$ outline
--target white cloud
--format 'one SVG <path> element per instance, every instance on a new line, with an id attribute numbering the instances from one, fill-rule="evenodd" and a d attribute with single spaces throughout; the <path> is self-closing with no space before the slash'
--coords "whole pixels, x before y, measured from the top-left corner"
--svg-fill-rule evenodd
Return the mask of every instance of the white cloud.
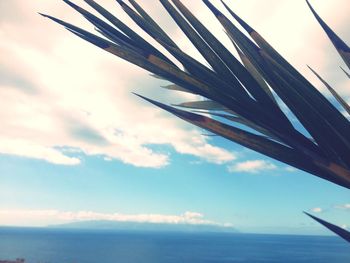
<path id="1" fill-rule="evenodd" d="M 106 220 L 118 222 L 128 222 L 151 223 L 178 224 L 205 225 L 214 225 L 228 227 L 232 227 L 232 225 L 228 223 L 222 224 L 207 219 L 200 213 L 187 211 L 183 214 L 177 215 L 151 214 L 132 214 L 110 213 L 104 213 L 89 211 L 78 211 L 74 212 L 70 211 L 48 210 L 0 210 L 0 225 L 38 225 L 57 224 L 73 222 L 97 220 Z"/>
<path id="2" fill-rule="evenodd" d="M 344 204 L 335 206 L 335 208 L 339 209 L 346 210 L 350 211 L 350 203 L 348 203 Z"/>
<path id="3" fill-rule="evenodd" d="M 297 169 L 293 167 L 289 166 L 284 169 L 289 172 L 293 172 L 297 171 Z"/>
<path id="4" fill-rule="evenodd" d="M 55 164 L 71 165 L 75 165 L 80 164 L 80 159 L 72 157 L 69 157 L 61 153 L 62 152 L 51 147 L 47 147 L 43 145 L 39 145 L 32 142 L 23 140 L 17 139 L 8 140 L 0 138 L 0 153 L 3 153 L 39 159 L 42 159 Z"/>
<path id="5" fill-rule="evenodd" d="M 323 209 L 318 207 L 314 207 L 316 208 L 312 208 L 311 211 L 315 213 L 319 213 L 323 212 Z"/>
<path id="6" fill-rule="evenodd" d="M 9 154 L 41 159 L 52 163 L 70 165 L 79 164 L 79 159 L 70 157 L 58 149 L 62 147 L 76 148 L 88 155 L 103 155 L 106 160 L 117 160 L 140 167 L 160 168 L 170 163 L 170 155 L 166 152 L 153 149 L 152 145 L 169 145 L 179 153 L 192 155 L 209 162 L 219 164 L 231 161 L 235 158 L 233 154 L 221 148 L 214 146 L 196 129 L 131 95 L 132 90 L 153 97 L 159 97 L 159 87 L 163 82 L 152 78 L 142 70 L 108 54 L 77 38 L 58 26 L 36 14 L 37 10 L 48 12 L 85 27 L 88 25 L 79 15 L 62 3 L 51 1 L 40 2 L 30 1 L 23 2 L 14 0 L 6 8 L 7 14 L 0 18 L 0 35 L 2 39 L 0 46 L 0 74 L 12 77 L 5 82 L 0 82 L 0 95 L 3 101 L 0 107 L 1 129 L 0 153 Z M 172 102 L 190 100 L 188 93 L 171 93 Z M 110 7 L 114 9 L 116 3 L 110 3 Z M 13 16 L 22 21 L 12 20 Z M 154 10 L 153 5 L 146 4 Z M 18 75 L 18 80 L 13 77 Z"/>
<path id="7" fill-rule="evenodd" d="M 267 170 L 273 170 L 277 169 L 277 166 L 267 161 L 261 160 L 251 160 L 247 161 L 238 163 L 228 166 L 228 171 L 232 173 L 235 172 L 254 173 L 258 173 Z"/>

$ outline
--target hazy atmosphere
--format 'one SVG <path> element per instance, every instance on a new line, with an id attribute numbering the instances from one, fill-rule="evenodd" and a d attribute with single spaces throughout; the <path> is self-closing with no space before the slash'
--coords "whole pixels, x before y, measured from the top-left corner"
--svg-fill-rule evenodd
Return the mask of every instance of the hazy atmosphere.
<path id="1" fill-rule="evenodd" d="M 330 234 L 328 230 L 304 215 L 302 211 L 310 212 L 344 228 L 350 228 L 350 194 L 346 189 L 273 160 L 219 137 L 207 136 L 207 132 L 188 124 L 136 97 L 132 91 L 171 104 L 200 99 L 196 96 L 180 92 L 164 91 L 159 87 L 170 83 L 153 77 L 147 72 L 105 52 L 78 38 L 63 28 L 40 16 L 38 12 L 49 14 L 90 30 L 94 29 L 82 17 L 61 1 L 55 0 L 36 1 L 2 0 L 0 4 L 0 101 L 0 226 L 43 226 L 91 220 L 110 220 L 118 222 L 132 222 L 221 226 L 251 233 Z M 304 1 L 281 0 L 236 0 L 227 2 L 234 9 L 317 87 L 329 96 L 323 86 L 308 69 L 307 65 L 313 66 L 350 103 L 349 80 L 337 66 L 344 65 Z M 346 42 L 350 43 L 348 0 L 314 1 L 313 6 L 324 19 Z M 157 1 L 138 1 L 173 38 L 181 48 L 202 61 L 201 57 Z M 217 21 L 200 0 L 184 2 L 219 38 L 234 53 L 234 48 Z M 129 24 L 133 24 L 113 0 L 98 1 Z M 220 1 L 211 1 L 223 10 Z M 84 6 L 84 1 L 74 1 Z"/>

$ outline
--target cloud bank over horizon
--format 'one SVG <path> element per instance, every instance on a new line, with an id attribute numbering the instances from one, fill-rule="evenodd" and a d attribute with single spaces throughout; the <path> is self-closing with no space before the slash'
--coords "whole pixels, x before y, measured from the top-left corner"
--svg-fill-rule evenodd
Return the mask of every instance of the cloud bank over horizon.
<path id="1" fill-rule="evenodd" d="M 51 209 L 53 210 L 0 210 L 0 225 L 7 226 L 5 225 L 14 226 L 44 226 L 56 224 L 61 224 L 88 221 L 101 221 L 124 222 L 142 223 L 165 224 L 177 224 L 200 225 L 208 225 L 226 227 L 232 227 L 232 224 L 216 222 L 206 219 L 202 213 L 188 211 L 182 214 L 178 215 L 150 214 L 133 214 L 111 213 L 105 213 L 90 211 L 62 211 Z"/>

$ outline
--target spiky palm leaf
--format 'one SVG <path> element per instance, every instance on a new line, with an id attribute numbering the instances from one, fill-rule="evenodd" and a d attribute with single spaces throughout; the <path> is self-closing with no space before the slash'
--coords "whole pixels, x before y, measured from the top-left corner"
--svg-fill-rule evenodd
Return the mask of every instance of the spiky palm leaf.
<path id="1" fill-rule="evenodd" d="M 241 19 L 226 5 L 225 6 L 234 18 L 239 22 L 252 38 L 251 40 L 244 34 L 224 15 L 208 1 L 203 1 L 217 18 L 223 26 L 238 50 L 245 67 L 223 46 L 179 0 L 160 0 L 164 7 L 210 65 L 210 67 L 205 66 L 181 50 L 175 43 L 135 1 L 129 1 L 135 9 L 120 0 L 118 2 L 126 13 L 146 32 L 156 40 L 182 64 L 184 69 L 179 68 L 172 61 L 108 11 L 92 0 L 84 0 L 111 23 L 106 23 L 91 13 L 69 1 L 64 1 L 89 20 L 104 37 L 99 37 L 75 26 L 50 16 L 47 17 L 64 26 L 73 33 L 113 54 L 141 67 L 162 78 L 175 83 L 167 88 L 186 91 L 203 96 L 218 105 L 215 109 L 226 109 L 235 113 L 239 120 L 246 120 L 259 134 L 255 134 L 193 114 L 188 118 L 188 113 L 159 103 L 157 105 L 193 123 L 193 117 L 196 117 L 196 125 L 218 134 L 229 134 L 232 129 L 247 136 L 243 137 L 230 135 L 225 137 L 245 146 L 337 184 L 350 188 L 350 128 L 349 121 L 309 82 L 298 72 L 253 29 Z M 275 101 L 274 96 L 278 96 L 296 116 L 312 137 L 311 139 L 296 129 Z M 261 131 L 268 131 L 269 138 L 260 136 Z M 218 125 L 207 127 L 209 120 Z M 260 143 L 257 145 L 252 138 L 259 139 Z M 340 43 L 337 38 L 333 43 Z M 231 119 L 234 125 L 236 119 Z M 275 92 L 271 94 L 270 88 Z"/>
<path id="2" fill-rule="evenodd" d="M 221 12 L 209 0 L 202 0 L 222 25 L 238 52 L 243 64 L 193 15 L 180 0 L 159 0 L 166 10 L 207 62 L 209 66 L 201 63 L 182 50 L 175 42 L 147 13 L 144 9 L 133 0 L 129 0 L 131 6 L 121 0 L 116 0 L 128 16 L 143 30 L 167 50 L 182 65 L 182 69 L 169 58 L 116 17 L 93 0 L 83 0 L 91 7 L 106 19 L 109 23 L 67 0 L 63 0 L 81 14 L 95 26 L 101 37 L 68 23 L 48 15 L 43 15 L 62 25 L 74 34 L 99 47 L 150 72 L 153 76 L 172 82 L 164 88 L 201 95 L 207 100 L 199 102 L 188 102 L 177 106 L 205 110 L 213 117 L 207 117 L 191 111 L 186 111 L 140 96 L 155 105 L 193 124 L 258 152 L 339 185 L 350 189 L 350 121 L 302 75 L 277 52 L 264 38 L 245 22 L 222 1 L 231 16 L 240 24 L 250 37 L 240 31 L 232 21 Z M 317 14 L 308 1 L 307 3 L 314 15 L 326 32 L 346 64 L 350 67 L 349 48 L 326 24 Z M 309 135 L 298 130 L 278 104 L 278 99 L 283 101 L 307 131 Z M 346 108 L 346 102 L 332 89 L 338 101 Z M 244 125 L 250 129 L 238 128 L 236 123 Z M 226 118 L 224 122 L 216 118 Z"/>

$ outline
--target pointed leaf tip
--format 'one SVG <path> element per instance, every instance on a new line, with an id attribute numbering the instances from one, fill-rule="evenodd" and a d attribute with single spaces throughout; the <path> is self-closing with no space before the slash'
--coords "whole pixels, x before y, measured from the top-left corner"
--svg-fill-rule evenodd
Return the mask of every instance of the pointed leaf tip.
<path id="1" fill-rule="evenodd" d="M 159 105 L 163 105 L 163 104 L 153 100 L 137 93 L 133 92 L 131 93 L 134 95 L 135 95 L 140 98 L 146 101 L 151 103 L 152 104 L 164 109 L 165 108 Z M 164 106 L 166 106 L 165 104 Z"/>
<path id="2" fill-rule="evenodd" d="M 350 107 L 348 103 L 330 86 L 317 72 L 308 65 L 307 65 L 308 67 L 313 73 L 326 87 L 335 98 L 338 102 L 345 110 L 350 116 Z"/>
<path id="3" fill-rule="evenodd" d="M 126 6 L 126 3 L 121 0 L 117 0 L 115 1 L 123 7 L 124 6 Z"/>
<path id="4" fill-rule="evenodd" d="M 131 92 L 132 94 L 137 96 L 143 99 L 147 99 L 146 98 L 139 94 L 135 92 Z"/>
<path id="5" fill-rule="evenodd" d="M 341 69 L 345 74 L 349 79 L 350 77 L 350 73 L 347 72 L 344 68 L 340 66 Z"/>
<path id="6" fill-rule="evenodd" d="M 349 69 L 350 69 L 350 47 L 332 30 L 321 18 L 316 12 L 311 5 L 308 0 L 306 0 L 306 2 L 314 16 L 325 32 L 331 41 L 341 57 Z"/>
<path id="7" fill-rule="evenodd" d="M 48 18 L 49 18 L 49 15 L 47 15 L 43 13 L 37 12 L 37 13 L 43 17 Z"/>
<path id="8" fill-rule="evenodd" d="M 221 1 L 222 3 L 230 14 L 234 17 L 237 21 L 248 33 L 248 34 L 252 34 L 251 33 L 256 31 L 251 27 L 242 19 L 234 12 L 233 11 L 233 10 L 229 8 L 227 4 L 222 0 Z"/>
<path id="9" fill-rule="evenodd" d="M 347 241 L 350 242 L 350 232 L 340 227 L 330 223 L 324 220 L 310 214 L 304 211 L 302 212 L 307 215 L 325 227 L 333 232 Z"/>
<path id="10" fill-rule="evenodd" d="M 61 0 L 64 2 L 68 5 L 77 10 L 80 10 L 81 8 L 79 6 L 68 0 Z"/>
<path id="11" fill-rule="evenodd" d="M 350 52 L 350 49 L 348 45 L 331 29 L 318 14 L 312 6 L 308 0 L 306 0 L 306 2 L 314 16 L 326 33 L 338 51 L 340 50 L 346 52 Z"/>

